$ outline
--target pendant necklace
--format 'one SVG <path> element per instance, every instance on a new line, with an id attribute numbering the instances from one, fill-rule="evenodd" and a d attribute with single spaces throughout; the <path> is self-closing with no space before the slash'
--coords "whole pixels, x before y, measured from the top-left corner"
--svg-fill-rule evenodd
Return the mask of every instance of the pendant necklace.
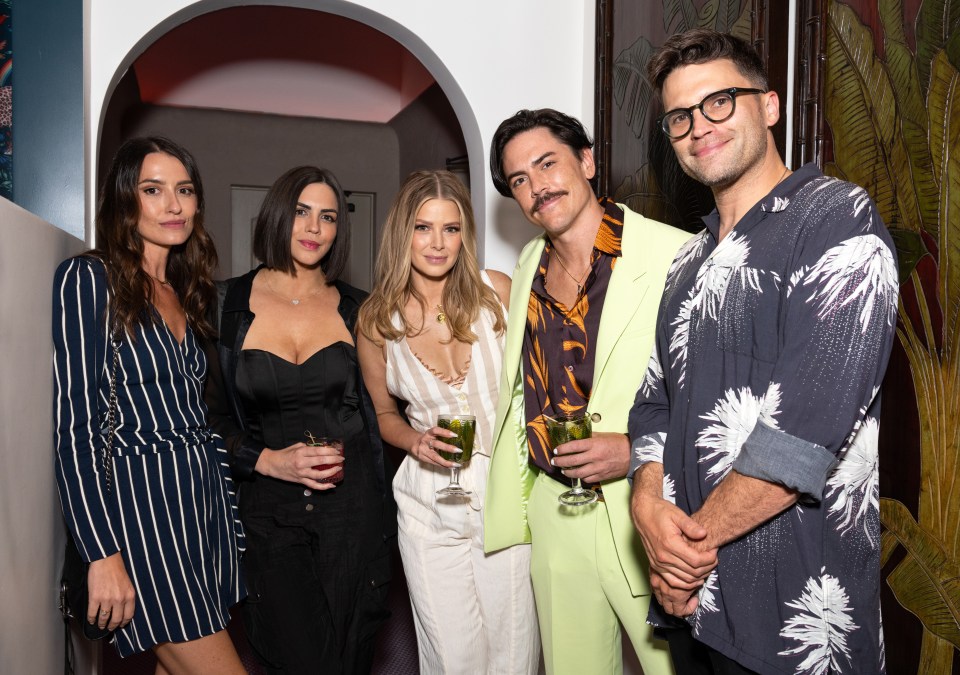
<path id="1" fill-rule="evenodd" d="M 300 305 L 302 301 L 318 294 L 323 290 L 323 288 L 315 289 L 301 298 L 291 298 L 281 293 L 273 287 L 272 283 L 268 282 L 268 286 L 271 292 L 285 300 L 289 301 L 290 305 L 296 306 Z"/>
<path id="2" fill-rule="evenodd" d="M 437 304 L 436 307 L 437 313 L 435 317 L 437 323 L 441 324 L 445 323 L 447 317 L 441 304 Z"/>
<path id="3" fill-rule="evenodd" d="M 565 264 L 559 252 L 556 248 L 552 248 L 553 251 L 564 272 L 574 281 L 577 287 L 577 293 L 579 297 L 583 290 L 582 282 L 588 274 L 591 268 L 589 265 L 579 279 L 571 273 Z"/>

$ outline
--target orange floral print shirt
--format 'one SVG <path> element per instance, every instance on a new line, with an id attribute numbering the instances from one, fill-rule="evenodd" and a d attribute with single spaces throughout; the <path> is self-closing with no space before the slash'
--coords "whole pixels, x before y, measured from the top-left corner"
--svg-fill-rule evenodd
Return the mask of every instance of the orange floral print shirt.
<path id="1" fill-rule="evenodd" d="M 583 287 L 574 306 L 568 308 L 551 296 L 545 282 L 552 246 L 548 239 L 531 287 L 523 347 L 524 402 L 530 462 L 559 481 L 569 484 L 569 480 L 550 464 L 551 452 L 543 416 L 578 412 L 586 409 L 591 393 L 594 371 L 595 346 L 605 298 L 612 271 L 621 253 L 621 240 L 624 214 L 621 208 L 610 198 L 600 198 L 604 213 L 594 244 L 591 269 L 583 283 Z"/>

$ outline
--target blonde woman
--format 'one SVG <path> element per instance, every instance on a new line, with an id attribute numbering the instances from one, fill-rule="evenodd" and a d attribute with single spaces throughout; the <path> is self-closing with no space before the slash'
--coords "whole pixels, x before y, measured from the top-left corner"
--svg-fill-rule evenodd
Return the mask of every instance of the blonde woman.
<path id="1" fill-rule="evenodd" d="M 491 555 L 484 555 L 482 514 L 500 375 L 510 279 L 498 271 L 480 271 L 476 254 L 476 231 L 468 192 L 459 179 L 447 171 L 424 171 L 411 174 L 402 186 L 384 225 L 376 266 L 376 286 L 359 311 L 358 350 L 364 380 L 373 400 L 383 440 L 408 452 L 392 484 L 398 508 L 399 544 L 410 594 L 418 640 L 421 673 L 535 673 L 539 662 L 539 637 L 529 574 L 529 546 L 516 546 Z M 448 484 L 451 463 L 441 458 L 437 450 L 455 450 L 443 441 L 452 434 L 435 426 L 441 413 L 473 414 L 477 429 L 473 457 L 461 474 L 461 484 L 473 494 L 468 498 L 438 499 L 436 492 Z"/>

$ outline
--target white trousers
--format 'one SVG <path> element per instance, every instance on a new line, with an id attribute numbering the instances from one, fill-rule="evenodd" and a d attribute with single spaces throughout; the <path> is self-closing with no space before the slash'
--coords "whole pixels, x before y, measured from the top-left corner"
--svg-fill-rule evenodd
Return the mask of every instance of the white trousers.
<path id="1" fill-rule="evenodd" d="M 410 595 L 418 643 L 420 671 L 423 675 L 536 674 L 540 656 L 540 640 L 530 575 L 530 546 L 520 545 L 491 554 L 484 554 L 482 508 L 490 458 L 477 454 L 461 472 L 460 485 L 474 493 L 471 498 L 437 498 L 436 491 L 448 485 L 450 471 L 406 457 L 392 483 L 398 508 L 398 541 Z"/>

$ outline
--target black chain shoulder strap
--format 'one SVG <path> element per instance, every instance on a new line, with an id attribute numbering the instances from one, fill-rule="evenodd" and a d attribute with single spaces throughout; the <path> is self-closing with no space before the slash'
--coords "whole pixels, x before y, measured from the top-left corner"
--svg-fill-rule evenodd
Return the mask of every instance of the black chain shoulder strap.
<path id="1" fill-rule="evenodd" d="M 115 329 L 111 334 L 112 360 L 109 384 L 108 412 L 107 419 L 108 425 L 107 436 L 103 453 L 104 475 L 106 490 L 109 495 L 112 488 L 113 448 L 116 425 L 117 407 L 118 403 L 117 396 L 117 375 L 119 359 L 119 329 Z"/>

